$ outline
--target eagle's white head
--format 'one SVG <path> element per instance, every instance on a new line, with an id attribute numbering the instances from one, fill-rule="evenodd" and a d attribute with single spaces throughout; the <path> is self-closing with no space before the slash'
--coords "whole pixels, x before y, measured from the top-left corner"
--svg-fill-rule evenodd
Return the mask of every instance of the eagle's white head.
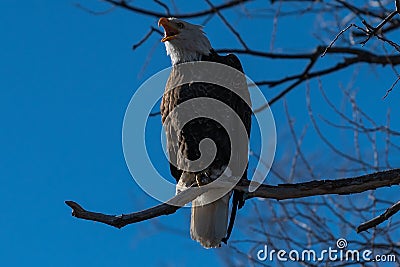
<path id="1" fill-rule="evenodd" d="M 212 48 L 210 42 L 204 33 L 201 25 L 196 25 L 174 18 L 160 18 L 158 22 L 158 26 L 163 26 L 164 30 L 164 37 L 161 41 L 165 43 L 167 53 L 170 57 L 173 65 L 184 62 L 195 61 L 200 60 L 202 55 L 209 55 Z"/>

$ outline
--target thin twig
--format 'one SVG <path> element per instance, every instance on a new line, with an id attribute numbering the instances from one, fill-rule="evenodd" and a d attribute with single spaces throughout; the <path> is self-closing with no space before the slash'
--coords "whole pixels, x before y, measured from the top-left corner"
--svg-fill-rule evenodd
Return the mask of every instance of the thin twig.
<path id="1" fill-rule="evenodd" d="M 171 13 L 169 8 L 168 5 L 159 0 L 153 0 L 154 2 L 158 4 L 164 8 L 168 17 L 172 16 L 170 15 Z"/>
<path id="2" fill-rule="evenodd" d="M 351 24 L 349 25 L 345 28 L 340 31 L 331 42 L 326 48 L 324 52 L 322 53 L 321 57 L 324 57 L 329 49 L 333 46 L 333 44 L 337 41 L 339 37 L 343 34 L 353 26 L 353 24 Z"/>
<path id="3" fill-rule="evenodd" d="M 388 89 L 383 97 L 383 99 L 385 99 L 397 84 L 400 80 L 400 78 L 399 76 L 396 80 L 389 89 Z"/>
<path id="4" fill-rule="evenodd" d="M 369 41 L 372 36 L 376 35 L 381 28 L 397 14 L 397 11 L 393 11 L 376 27 L 375 28 L 370 25 L 364 20 L 362 22 L 368 29 L 368 37 L 363 41 L 359 43 L 363 45 L 364 45 Z"/>
<path id="5" fill-rule="evenodd" d="M 135 44 L 132 47 L 133 50 L 135 50 L 139 47 L 150 38 L 153 33 L 156 32 L 160 34 L 161 35 L 163 35 L 163 33 L 159 30 L 153 27 L 150 27 L 150 31 L 140 40 Z"/>
<path id="6" fill-rule="evenodd" d="M 115 6 L 113 6 L 103 11 L 96 11 L 91 9 L 84 6 L 79 3 L 75 3 L 74 6 L 90 14 L 95 15 L 104 15 L 109 13 L 115 9 Z"/>
<path id="7" fill-rule="evenodd" d="M 216 7 L 212 4 L 210 0 L 205 0 L 212 9 L 216 11 L 214 12 L 220 17 L 223 22 L 236 37 L 238 40 L 247 51 L 249 49 L 245 41 L 243 40 L 238 31 L 236 31 L 233 27 L 228 21 L 222 14 L 220 11 L 220 9 Z"/>
<path id="8" fill-rule="evenodd" d="M 221 11 L 222 10 L 231 8 L 251 1 L 252 0 L 234 0 L 218 5 L 213 8 L 206 10 L 195 12 L 178 14 L 180 13 L 171 13 L 170 16 L 180 18 L 194 18 L 201 17 L 216 13 L 217 10 Z M 120 7 L 133 12 L 153 17 L 158 18 L 166 16 L 165 13 L 156 12 L 151 10 L 141 8 L 130 5 L 128 5 L 126 1 L 120 0 L 122 1 L 112 0 L 102 0 L 116 6 Z"/>

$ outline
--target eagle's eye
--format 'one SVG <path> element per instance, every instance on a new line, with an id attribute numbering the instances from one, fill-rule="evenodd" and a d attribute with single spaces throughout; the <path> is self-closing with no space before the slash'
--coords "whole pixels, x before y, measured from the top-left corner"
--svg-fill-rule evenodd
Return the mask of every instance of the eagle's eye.
<path id="1" fill-rule="evenodd" d="M 180 22 L 177 22 L 176 26 L 177 25 L 179 29 L 183 29 L 184 28 L 184 24 Z"/>

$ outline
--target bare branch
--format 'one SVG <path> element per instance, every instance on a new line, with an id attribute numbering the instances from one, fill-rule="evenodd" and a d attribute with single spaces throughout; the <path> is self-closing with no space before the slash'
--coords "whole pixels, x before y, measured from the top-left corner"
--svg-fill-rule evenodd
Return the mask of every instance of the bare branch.
<path id="1" fill-rule="evenodd" d="M 299 198 L 312 196 L 334 194 L 342 195 L 358 193 L 383 187 L 394 185 L 398 185 L 400 182 L 400 169 L 392 169 L 394 170 L 383 171 L 352 178 L 347 178 L 331 180 L 313 181 L 303 183 L 291 184 L 283 184 L 275 186 L 262 185 L 255 191 L 246 193 L 247 199 L 255 197 L 270 198 L 280 200 Z M 246 192 L 247 186 L 236 186 L 235 189 Z"/>
<path id="2" fill-rule="evenodd" d="M 153 27 L 150 27 L 150 31 L 140 40 L 135 44 L 132 46 L 132 50 L 136 50 L 139 47 L 150 38 L 153 33 L 156 32 L 160 34 L 161 35 L 163 35 L 163 33 L 159 30 Z"/>
<path id="3" fill-rule="evenodd" d="M 356 230 L 357 230 L 357 233 L 359 233 L 367 230 L 371 228 L 375 227 L 383 222 L 387 220 L 392 216 L 396 214 L 396 213 L 400 211 L 400 201 L 399 201 L 389 208 L 382 214 L 366 222 L 359 225 Z"/>
<path id="4" fill-rule="evenodd" d="M 171 13 L 169 8 L 168 5 L 159 0 L 152 0 L 164 8 L 166 12 L 166 15 L 170 17 L 172 15 L 170 15 Z"/>
<path id="5" fill-rule="evenodd" d="M 323 57 L 326 55 L 326 54 L 329 48 L 330 49 L 333 45 L 336 41 L 337 41 L 339 37 L 352 27 L 352 24 L 349 25 L 345 28 L 340 31 L 331 42 L 326 48 L 322 55 L 320 56 Z"/>
<path id="6" fill-rule="evenodd" d="M 365 40 L 360 43 L 363 45 L 365 45 L 369 40 L 372 36 L 376 35 L 381 28 L 397 14 L 397 11 L 394 11 L 388 15 L 380 24 L 376 27 L 375 28 L 370 25 L 364 20 L 362 22 L 368 29 L 368 36 Z"/>
<path id="7" fill-rule="evenodd" d="M 308 87 L 307 86 L 306 95 L 306 102 L 308 113 L 313 126 L 316 131 L 317 134 L 324 143 L 336 154 L 352 162 L 357 163 L 364 167 L 367 166 L 370 168 L 374 168 L 374 166 L 362 160 L 363 159 L 356 158 L 345 153 L 340 150 L 328 140 L 322 132 L 315 119 L 311 104 L 310 92 L 310 88 Z"/>
<path id="8" fill-rule="evenodd" d="M 161 112 L 152 112 L 154 113 L 150 113 L 149 116 L 149 117 L 153 117 L 161 115 Z"/>
<path id="9" fill-rule="evenodd" d="M 391 86 L 386 92 L 384 96 L 383 95 L 383 99 L 385 99 L 397 84 L 400 80 L 400 75 Z"/>
<path id="10" fill-rule="evenodd" d="M 238 40 L 247 51 L 249 49 L 246 43 L 242 38 L 240 35 L 228 21 L 222 14 L 219 9 L 212 4 L 210 0 L 205 0 L 212 9 L 215 10 L 216 14 L 220 17 L 223 22 L 228 28 L 236 37 Z"/>
<path id="11" fill-rule="evenodd" d="M 375 55 L 369 52 L 354 57 L 348 58 L 344 58 L 344 60 L 331 67 L 320 70 L 314 72 L 310 72 L 310 70 L 317 60 L 317 55 L 318 57 L 322 52 L 320 46 L 313 54 L 314 56 L 301 74 L 286 77 L 282 79 L 273 81 L 262 81 L 255 83 L 260 86 L 263 85 L 269 85 L 269 87 L 274 87 L 278 85 L 286 82 L 296 80 L 293 83 L 281 91 L 278 95 L 274 97 L 269 101 L 268 105 L 264 105 L 254 110 L 254 112 L 259 112 L 272 105 L 279 100 L 288 93 L 299 85 L 308 80 L 317 77 L 323 76 L 328 74 L 333 73 L 346 68 L 352 65 L 360 63 L 379 64 L 383 65 L 391 64 L 396 65 L 400 64 L 400 55 L 396 55 L 388 57 L 387 55 Z M 333 47 L 326 52 L 328 53 Z M 388 58 L 390 58 L 390 62 L 388 62 Z"/>
<path id="12" fill-rule="evenodd" d="M 216 14 L 217 10 L 221 11 L 222 10 L 231 8 L 251 1 L 252 0 L 233 0 L 216 6 L 207 10 L 200 11 L 191 13 L 181 13 L 183 14 L 176 13 L 172 13 L 168 15 L 172 17 L 183 18 L 193 18 L 206 16 L 210 14 Z M 157 18 L 159 18 L 167 15 L 168 14 L 158 12 L 137 7 L 129 5 L 126 1 L 122 0 L 118 1 L 116 0 L 103 0 L 106 2 L 133 12 Z"/>
<path id="13" fill-rule="evenodd" d="M 157 217 L 163 215 L 168 215 L 174 213 L 180 207 L 166 204 L 165 203 L 146 210 L 126 215 L 108 215 L 100 213 L 88 211 L 83 208 L 77 203 L 73 201 L 66 201 L 64 202 L 73 209 L 72 216 L 83 219 L 88 220 L 100 222 L 117 228 L 121 228 L 129 224 L 135 223 Z"/>
<path id="14" fill-rule="evenodd" d="M 113 7 L 107 9 L 103 11 L 96 11 L 86 7 L 78 3 L 75 3 L 74 6 L 90 14 L 95 15 L 104 15 L 109 13 L 115 9 L 115 6 L 111 6 Z"/>
<path id="15" fill-rule="evenodd" d="M 299 198 L 319 195 L 336 194 L 342 195 L 358 193 L 379 188 L 400 184 L 400 168 L 387 171 L 383 171 L 352 178 L 348 178 L 332 180 L 311 181 L 303 183 L 291 184 L 282 184 L 275 186 L 262 184 L 255 192 L 248 192 L 248 186 L 250 182 L 246 181 L 235 187 L 235 189 L 245 192 L 246 199 L 257 197 L 260 198 L 267 198 L 279 200 Z M 87 211 L 74 201 L 64 201 L 73 210 L 72 215 L 77 218 L 104 223 L 117 228 L 121 228 L 127 225 L 157 217 L 163 215 L 168 215 L 173 213 L 180 208 L 194 199 L 205 191 L 204 187 L 190 188 L 180 193 L 172 198 L 167 202 L 142 211 L 124 215 L 108 215 L 95 212 Z"/>
<path id="16" fill-rule="evenodd" d="M 175 196 L 169 200 L 167 202 L 145 210 L 125 215 L 107 215 L 100 213 L 88 211 L 82 208 L 80 205 L 73 201 L 65 201 L 65 203 L 73 209 L 72 215 L 78 218 L 100 222 L 113 226 L 117 228 L 121 228 L 129 224 L 130 224 L 146 220 L 163 215 L 168 215 L 174 213 L 178 209 L 190 202 L 203 193 L 207 190 L 207 186 L 201 187 L 195 187 L 189 188 Z"/>

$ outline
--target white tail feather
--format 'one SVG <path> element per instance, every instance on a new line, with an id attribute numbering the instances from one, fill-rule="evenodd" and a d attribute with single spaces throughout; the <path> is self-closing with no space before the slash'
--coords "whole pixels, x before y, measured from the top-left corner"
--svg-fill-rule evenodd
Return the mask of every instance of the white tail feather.
<path id="1" fill-rule="evenodd" d="M 203 205 L 201 203 L 208 203 L 207 198 L 207 192 L 197 198 L 192 202 L 191 223 L 190 231 L 191 235 L 191 238 L 199 242 L 203 247 L 208 248 L 220 247 L 221 240 L 226 236 L 227 229 L 229 206 L 229 201 L 230 193 L 219 199 L 209 204 Z"/>

